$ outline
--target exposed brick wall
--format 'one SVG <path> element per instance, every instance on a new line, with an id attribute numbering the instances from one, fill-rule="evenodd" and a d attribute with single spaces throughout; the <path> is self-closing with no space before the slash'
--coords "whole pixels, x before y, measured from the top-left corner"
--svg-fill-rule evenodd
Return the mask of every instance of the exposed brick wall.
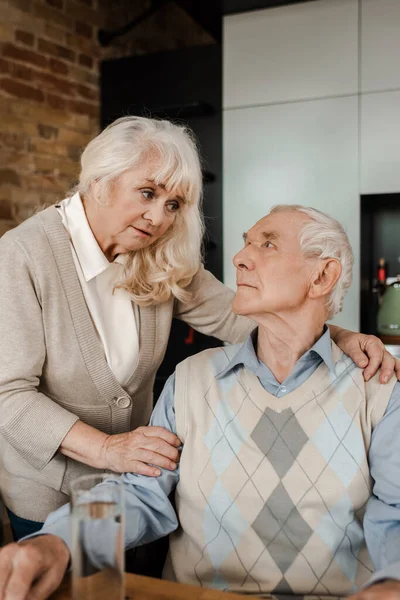
<path id="1" fill-rule="evenodd" d="M 101 24 L 95 0 L 0 0 L 0 235 L 32 213 L 34 208 L 55 202 L 76 182 L 80 150 L 98 130 L 99 99 L 98 66 L 100 51 L 97 41 L 97 27 Z"/>
<path id="2" fill-rule="evenodd" d="M 113 29 L 124 25 L 149 5 L 149 0 L 0 0 L 0 235 L 26 218 L 38 207 L 56 202 L 73 186 L 79 171 L 79 158 L 81 150 L 99 130 L 99 61 L 105 58 L 156 51 L 214 42 L 185 12 L 171 1 L 136 29 L 117 40 L 105 50 L 98 45 L 97 34 L 100 26 Z"/>

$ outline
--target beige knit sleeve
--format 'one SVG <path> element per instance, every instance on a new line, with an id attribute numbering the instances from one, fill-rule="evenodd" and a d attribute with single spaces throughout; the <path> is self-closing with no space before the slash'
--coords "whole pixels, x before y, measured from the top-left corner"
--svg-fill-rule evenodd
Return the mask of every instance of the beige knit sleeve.
<path id="1" fill-rule="evenodd" d="M 232 313 L 231 306 L 234 294 L 230 289 L 219 281 L 208 271 L 202 265 L 188 288 L 192 293 L 192 300 L 187 303 L 176 301 L 174 317 L 184 321 L 203 334 L 214 336 L 223 341 L 234 344 L 245 340 L 249 334 L 255 327 L 255 323 L 244 317 L 238 316 Z"/>
<path id="2" fill-rule="evenodd" d="M 6 234 L 0 241 L 0 433 L 13 448 L 35 469 L 40 470 L 45 467 L 57 451 L 60 444 L 78 417 L 63 408 L 39 391 L 40 379 L 46 358 L 46 347 L 41 308 L 40 290 L 29 258 L 16 240 Z"/>

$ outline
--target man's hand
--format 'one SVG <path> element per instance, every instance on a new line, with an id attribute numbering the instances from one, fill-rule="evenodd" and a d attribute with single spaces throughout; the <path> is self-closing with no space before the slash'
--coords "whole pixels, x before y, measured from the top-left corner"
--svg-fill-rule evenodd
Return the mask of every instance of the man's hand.
<path id="1" fill-rule="evenodd" d="M 348 598 L 348 600 L 400 600 L 400 581 L 389 580 L 384 582 L 375 584 Z"/>
<path id="2" fill-rule="evenodd" d="M 44 600 L 60 585 L 67 567 L 70 554 L 66 545 L 59 537 L 52 535 L 42 535 L 17 544 L 9 544 L 0 550 L 0 600 Z"/>
<path id="3" fill-rule="evenodd" d="M 359 367 L 364 369 L 364 378 L 367 382 L 380 368 L 381 370 L 379 379 L 381 383 L 387 383 L 395 372 L 397 379 L 400 379 L 400 360 L 394 358 L 385 348 L 384 344 L 375 336 L 356 333 L 330 325 L 331 336 L 334 341 L 355 363 Z"/>

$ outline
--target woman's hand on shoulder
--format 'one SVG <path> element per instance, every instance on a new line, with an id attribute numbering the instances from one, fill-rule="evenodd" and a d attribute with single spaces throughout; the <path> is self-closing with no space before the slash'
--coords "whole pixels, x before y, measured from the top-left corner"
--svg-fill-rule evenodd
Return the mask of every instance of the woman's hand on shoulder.
<path id="1" fill-rule="evenodd" d="M 382 341 L 374 335 L 368 335 L 354 332 L 330 325 L 331 337 L 341 350 L 353 360 L 357 366 L 364 369 L 364 378 L 366 382 L 380 369 L 379 381 L 384 384 L 388 382 L 394 373 L 399 381 L 400 379 L 400 361 L 392 356 L 386 349 Z"/>
<path id="2" fill-rule="evenodd" d="M 0 550 L 0 600 L 26 600 L 30 599 L 41 600 L 47 598 L 60 584 L 64 576 L 70 557 L 69 550 L 61 538 L 53 535 L 43 535 L 22 542 L 9 544 Z"/>
<path id="3" fill-rule="evenodd" d="M 103 445 L 101 452 L 100 462 L 104 468 L 118 473 L 129 472 L 153 477 L 161 474 L 159 467 L 171 470 L 176 469 L 180 456 L 178 448 L 182 444 L 176 435 L 162 427 L 152 426 L 138 428 L 130 432 L 108 436 Z"/>

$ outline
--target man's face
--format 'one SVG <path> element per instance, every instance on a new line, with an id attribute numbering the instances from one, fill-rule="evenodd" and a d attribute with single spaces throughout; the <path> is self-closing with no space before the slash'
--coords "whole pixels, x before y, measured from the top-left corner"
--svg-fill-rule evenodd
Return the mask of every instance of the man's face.
<path id="1" fill-rule="evenodd" d="M 237 253 L 233 260 L 235 266 L 237 270 L 237 290 L 233 303 L 233 310 L 236 314 L 245 315 L 257 321 L 259 317 L 269 314 L 289 314 L 299 310 L 307 300 L 312 274 L 315 268 L 314 261 L 306 259 L 301 251 L 299 238 L 302 226 L 309 218 L 305 215 L 292 211 L 274 213 L 265 217 L 259 221 L 244 235 L 245 245 L 243 249 Z"/>

